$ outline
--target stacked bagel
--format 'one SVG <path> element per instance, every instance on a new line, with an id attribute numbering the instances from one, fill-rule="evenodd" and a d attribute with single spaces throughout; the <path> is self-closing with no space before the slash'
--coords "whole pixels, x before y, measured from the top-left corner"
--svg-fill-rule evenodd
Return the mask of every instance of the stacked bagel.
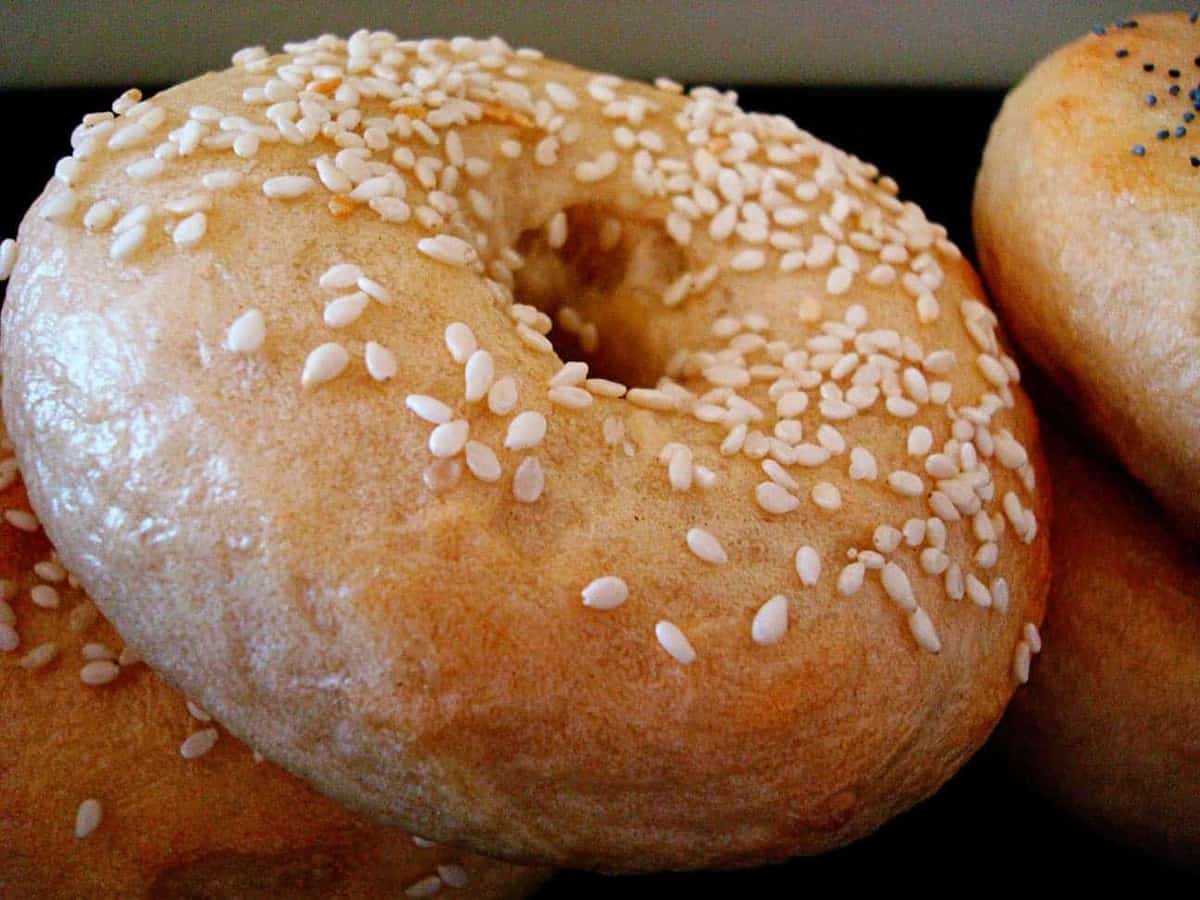
<path id="1" fill-rule="evenodd" d="M 982 268 L 1007 325 L 1049 382 L 1043 404 L 1068 424 L 1047 443 L 1056 497 L 1052 544 L 1055 571 L 1045 630 L 1046 651 L 1029 689 L 1015 701 L 1008 724 L 1009 741 L 1021 769 L 1051 794 L 1106 831 L 1191 864 L 1200 862 L 1200 473 L 1200 272 L 1193 247 L 1200 232 L 1200 152 L 1192 125 L 1200 105 L 1200 24 L 1197 16 L 1182 13 L 1131 18 L 1090 34 L 1045 59 L 1008 97 L 991 133 L 976 188 L 975 227 Z M 1100 459 L 1105 447 L 1121 465 Z"/>
<path id="2" fill-rule="evenodd" d="M 238 52 L 231 67 L 143 100 L 135 91 L 79 124 L 72 150 L 0 259 L 12 278 L 3 314 L 3 408 L 33 513 L 15 508 L 10 527 L 45 530 L 57 574 L 80 585 L 144 662 L 225 730 L 328 797 L 329 816 L 364 815 L 385 842 L 388 826 L 517 862 L 626 870 L 745 865 L 845 845 L 935 791 L 985 740 L 1030 669 L 1049 580 L 1046 473 L 1032 408 L 979 280 L 948 237 L 872 166 L 819 141 L 784 118 L 743 112 L 732 94 L 590 73 L 495 40 L 403 41 L 383 31 Z M 43 673 L 62 673 L 22 592 L 3 627 L 8 651 Z M 168 689 L 104 656 L 84 682 L 100 693 L 135 677 L 160 706 Z M 211 871 L 269 881 L 257 858 L 230 861 L 212 835 L 199 834 L 195 849 L 222 857 Z M 105 824 L 133 821 L 80 808 L 82 840 L 105 840 Z M 272 857 L 327 840 L 317 827 L 263 850 Z M 264 795 L 308 790 L 271 769 Z M 415 882 L 417 893 L 461 880 L 453 868 Z M 268 811 L 248 810 L 255 836 Z M 501 866 L 510 885 L 532 876 Z"/>

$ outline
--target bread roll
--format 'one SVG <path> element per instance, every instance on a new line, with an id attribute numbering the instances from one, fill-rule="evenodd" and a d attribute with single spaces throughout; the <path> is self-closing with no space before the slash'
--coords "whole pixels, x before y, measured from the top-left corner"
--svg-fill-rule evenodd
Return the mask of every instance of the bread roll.
<path id="1" fill-rule="evenodd" d="M 1200 145 L 1197 141 L 1200 25 L 1191 14 L 1144 15 L 1083 37 L 1041 62 L 1008 97 L 991 132 L 976 187 L 974 221 L 981 266 L 992 293 L 1019 344 L 1067 395 L 1133 474 L 1151 489 L 1193 541 L 1200 540 L 1200 261 L 1194 251 L 1200 235 Z"/>
<path id="2" fill-rule="evenodd" d="M 1185 862 L 1200 863 L 1200 560 L 1195 549 L 1182 543 L 1160 508 L 1116 466 L 1087 452 L 1077 436 L 1048 431 L 1047 450 L 1056 498 L 1051 530 L 1054 573 L 1044 631 L 1044 649 L 1034 662 L 1030 684 L 1017 694 L 1006 721 L 1007 740 L 1023 774 L 1070 809 L 1109 834 Z"/>
<path id="3" fill-rule="evenodd" d="M 513 859 L 615 870 L 737 866 L 844 845 L 930 794 L 984 742 L 1015 689 L 1012 662 L 1026 624 L 1039 622 L 1049 570 L 1036 422 L 977 278 L 956 248 L 876 170 L 777 118 L 743 113 L 727 94 L 627 83 L 485 40 L 407 42 L 367 32 L 291 46 L 284 55 L 240 54 L 235 65 L 83 125 L 75 154 L 25 220 L 3 322 L 4 406 L 36 511 L 69 567 L 154 666 L 257 750 L 358 811 L 438 840 Z"/>

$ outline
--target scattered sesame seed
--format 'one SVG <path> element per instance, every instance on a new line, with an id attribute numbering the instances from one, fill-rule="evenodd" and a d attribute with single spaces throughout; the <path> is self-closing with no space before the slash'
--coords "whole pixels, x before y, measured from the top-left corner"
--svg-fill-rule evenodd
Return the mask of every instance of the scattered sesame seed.
<path id="1" fill-rule="evenodd" d="M 924 493 L 924 484 L 921 478 L 913 473 L 903 470 L 898 470 L 891 473 L 888 478 L 888 484 L 895 491 L 903 496 L 916 497 Z"/>
<path id="2" fill-rule="evenodd" d="M 57 658 L 59 651 L 59 645 L 54 642 L 46 642 L 35 647 L 26 653 L 19 662 L 20 666 L 29 671 L 37 670 L 51 663 Z"/>
<path id="3" fill-rule="evenodd" d="M 887 562 L 881 572 L 883 586 L 888 596 L 905 610 L 911 612 L 917 609 L 917 605 L 909 578 L 905 572 L 899 566 L 892 562 Z"/>
<path id="4" fill-rule="evenodd" d="M 516 416 L 510 423 L 505 440 L 505 447 L 514 450 L 528 449 L 540 443 L 545 436 L 547 425 L 546 419 L 542 413 L 535 411 L 524 411 Z"/>
<path id="5" fill-rule="evenodd" d="M 309 353 L 304 366 L 301 378 L 302 387 L 307 388 L 318 386 L 332 380 L 341 374 L 347 366 L 350 358 L 348 352 L 338 343 L 329 342 L 319 346 Z"/>
<path id="6" fill-rule="evenodd" d="M 192 248 L 201 241 L 207 232 L 207 218 L 204 212 L 196 212 L 181 221 L 175 228 L 172 234 L 173 242 L 181 248 Z"/>
<path id="7" fill-rule="evenodd" d="M 847 597 L 853 596 L 860 590 L 864 582 L 866 567 L 862 562 L 856 561 L 845 566 L 838 575 L 837 588 L 840 594 Z"/>
<path id="8" fill-rule="evenodd" d="M 11 525 L 21 531 L 31 533 L 37 531 L 40 525 L 36 517 L 29 511 L 17 509 L 10 509 L 5 511 L 4 516 L 5 520 Z"/>
<path id="9" fill-rule="evenodd" d="M 755 615 L 752 623 L 751 634 L 754 642 L 761 645 L 773 645 L 779 643 L 784 638 L 788 623 L 788 598 L 783 595 L 775 595 L 762 605 Z"/>
<path id="10" fill-rule="evenodd" d="M 919 646 L 931 653 L 936 654 L 940 652 L 942 644 L 933 623 L 927 612 L 922 607 L 918 607 L 908 615 L 908 622 L 910 630 Z"/>
<path id="11" fill-rule="evenodd" d="M 515 499 L 524 503 L 532 503 L 537 501 L 543 493 L 545 482 L 544 471 L 537 457 L 525 457 L 518 466 L 514 474 L 513 485 L 513 494 Z"/>
<path id="12" fill-rule="evenodd" d="M 87 663 L 80 669 L 80 678 L 83 683 L 92 686 L 100 686 L 108 684 L 115 680 L 121 670 L 116 663 L 109 660 L 96 660 Z"/>
<path id="13" fill-rule="evenodd" d="M 57 609 L 60 605 L 60 597 L 58 591 L 50 585 L 35 585 L 30 592 L 31 601 L 37 606 L 44 609 Z"/>
<path id="14" fill-rule="evenodd" d="M 316 186 L 316 182 L 308 176 L 292 175 L 284 175 L 270 178 L 263 182 L 262 189 L 266 196 L 275 199 L 294 199 L 302 197 L 313 191 Z"/>
<path id="15" fill-rule="evenodd" d="M 18 247 L 17 242 L 13 239 L 9 238 L 0 243 L 0 281 L 7 281 L 11 276 L 16 263 Z"/>
<path id="16" fill-rule="evenodd" d="M 1131 151 L 1135 156 L 1144 156 L 1146 152 L 1145 146 L 1141 144 L 1136 144 L 1132 146 Z"/>
<path id="17" fill-rule="evenodd" d="M 208 753 L 216 744 L 219 734 L 216 728 L 209 728 L 191 733 L 181 744 L 179 750 L 181 756 L 187 760 L 194 760 Z"/>
<path id="18" fill-rule="evenodd" d="M 469 877 L 466 871 L 462 866 L 455 864 L 443 864 L 438 866 L 438 873 L 442 881 L 447 885 L 453 888 L 461 888 L 466 887 L 469 883 Z"/>
<path id="19" fill-rule="evenodd" d="M 467 267 L 477 260 L 477 255 L 475 250 L 472 246 L 461 239 L 447 234 L 439 234 L 434 237 L 422 239 L 418 241 L 417 247 L 420 252 L 433 259 L 444 264 L 462 267 Z"/>
<path id="20" fill-rule="evenodd" d="M 425 395 L 409 394 L 405 401 L 407 407 L 420 418 L 427 422 L 440 425 L 449 421 L 453 414 L 452 408 L 437 399 Z"/>
<path id="21" fill-rule="evenodd" d="M 464 375 L 465 385 L 465 400 L 469 403 L 477 402 L 485 397 L 493 382 L 495 369 L 492 355 L 487 350 L 476 350 L 469 357 L 465 365 Z"/>
<path id="22" fill-rule="evenodd" d="M 433 874 L 421 879 L 408 887 L 405 891 L 406 896 L 412 898 L 428 898 L 434 896 L 440 889 L 442 885 L 442 881 L 439 875 Z"/>
<path id="23" fill-rule="evenodd" d="M 103 809 L 100 801 L 94 798 L 90 798 L 83 801 L 78 807 L 75 822 L 75 835 L 77 839 L 84 839 L 93 833 L 101 824 L 103 817 Z"/>
<path id="24" fill-rule="evenodd" d="M 488 392 L 488 407 L 491 412 L 498 415 L 506 415 L 516 407 L 518 400 L 518 392 L 515 380 L 508 375 L 495 381 Z"/>
<path id="25" fill-rule="evenodd" d="M 201 179 L 202 185 L 209 190 L 230 190 L 240 185 L 243 176 L 238 172 L 231 170 L 217 170 L 205 174 Z"/>
<path id="26" fill-rule="evenodd" d="M 727 553 L 717 538 L 710 532 L 702 528 L 694 527 L 687 531 L 686 541 L 689 548 L 697 557 L 704 561 L 717 565 L 724 565 L 728 560 Z"/>
<path id="27" fill-rule="evenodd" d="M 20 642 L 19 635 L 12 623 L 4 622 L 0 622 L 0 652 L 5 653 L 9 653 L 15 651 L 19 646 Z"/>
<path id="28" fill-rule="evenodd" d="M 1016 646 L 1013 658 L 1012 670 L 1014 679 L 1020 684 L 1025 684 L 1029 681 L 1032 655 L 1030 645 L 1024 641 L 1020 641 Z"/>
<path id="29" fill-rule="evenodd" d="M 691 644 L 681 630 L 674 624 L 663 619 L 655 625 L 655 635 L 661 647 L 680 663 L 688 666 L 696 660 L 696 654 Z"/>
<path id="30" fill-rule="evenodd" d="M 770 513 L 780 515 L 791 512 L 798 508 L 801 500 L 773 481 L 767 481 L 757 485 L 755 495 L 759 506 L 764 510 Z"/>
<path id="31" fill-rule="evenodd" d="M 134 226 L 119 233 L 110 246 L 110 257 L 115 260 L 122 260 L 127 258 L 144 245 L 148 232 L 145 224 Z"/>
<path id="32" fill-rule="evenodd" d="M 830 482 L 820 482 L 813 486 L 810 495 L 812 500 L 818 507 L 830 511 L 834 511 L 840 509 L 842 505 L 842 498 L 839 489 Z"/>
<path id="33" fill-rule="evenodd" d="M 368 341 L 365 346 L 364 354 L 366 368 L 371 377 L 377 381 L 383 382 L 395 377 L 398 370 L 398 365 L 395 355 L 388 349 L 382 345 L 373 341 Z"/>
<path id="34" fill-rule="evenodd" d="M 465 323 L 455 322 L 447 326 L 444 335 L 445 344 L 456 363 L 465 364 L 478 347 L 477 341 L 473 332 Z"/>
<path id="35" fill-rule="evenodd" d="M 330 292 L 336 292 L 357 286 L 358 280 L 363 277 L 363 271 L 359 266 L 347 263 L 340 263 L 332 266 L 321 275 L 318 281 L 320 288 Z"/>
<path id="36" fill-rule="evenodd" d="M 469 433 L 469 423 L 465 420 L 459 419 L 450 421 L 437 425 L 431 433 L 428 442 L 428 449 L 433 456 L 439 458 L 449 458 L 457 455 L 465 446 Z"/>
<path id="37" fill-rule="evenodd" d="M 591 581 L 581 592 L 584 605 L 595 609 L 608 610 L 613 609 L 623 604 L 628 596 L 628 588 L 626 582 L 620 577 L 613 575 L 606 575 Z"/>
<path id="38" fill-rule="evenodd" d="M 851 449 L 849 473 L 850 478 L 854 480 L 874 480 L 878 474 L 876 460 L 868 449 L 861 447 L 855 447 Z"/>
<path id="39" fill-rule="evenodd" d="M 593 395 L 583 388 L 567 385 L 549 388 L 548 397 L 552 403 L 571 409 L 585 409 L 593 404 Z"/>

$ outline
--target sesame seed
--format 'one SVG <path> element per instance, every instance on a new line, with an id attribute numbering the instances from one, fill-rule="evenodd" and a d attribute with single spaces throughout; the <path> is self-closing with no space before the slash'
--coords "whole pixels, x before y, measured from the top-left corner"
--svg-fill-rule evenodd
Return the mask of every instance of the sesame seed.
<path id="1" fill-rule="evenodd" d="M 588 364 L 584 362 L 573 361 L 565 364 L 551 379 L 549 383 L 551 387 L 566 386 L 576 386 L 581 384 L 585 381 L 588 370 Z"/>
<path id="2" fill-rule="evenodd" d="M 108 684 L 115 680 L 121 670 L 117 664 L 109 660 L 97 660 L 85 664 L 80 671 L 80 678 L 83 683 L 92 686 L 100 686 Z"/>
<path id="3" fill-rule="evenodd" d="M 138 122 L 134 122 L 115 131 L 107 142 L 107 148 L 116 152 L 137 146 L 149 140 L 150 132 L 144 125 Z"/>
<path id="4" fill-rule="evenodd" d="M 18 247 L 17 242 L 13 239 L 9 238 L 0 243 L 0 281 L 7 281 L 11 276 L 16 263 Z"/>
<path id="5" fill-rule="evenodd" d="M 427 488 L 432 492 L 436 494 L 444 493 L 454 487 L 461 478 L 462 470 L 462 464 L 456 459 L 436 459 L 422 471 L 422 479 Z"/>
<path id="6" fill-rule="evenodd" d="M 942 645 L 933 623 L 927 612 L 922 607 L 918 607 L 908 615 L 908 622 L 910 630 L 919 645 L 928 652 L 935 654 L 939 653 Z"/>
<path id="7" fill-rule="evenodd" d="M 887 562 L 881 572 L 883 586 L 888 596 L 904 609 L 910 612 L 914 611 L 917 607 L 910 580 L 905 572 L 899 566 L 892 562 Z"/>
<path id="8" fill-rule="evenodd" d="M 372 341 L 367 341 L 364 352 L 366 368 L 371 377 L 380 382 L 389 380 L 395 376 L 398 370 L 398 365 L 395 355 L 383 345 Z"/>
<path id="9" fill-rule="evenodd" d="M 687 546 L 701 560 L 717 565 L 724 565 L 728 560 L 727 553 L 717 538 L 710 532 L 702 528 L 694 527 L 688 530 L 686 537 Z"/>
<path id="10" fill-rule="evenodd" d="M 767 481 L 757 485 L 755 494 L 758 505 L 764 510 L 773 514 L 785 514 L 793 511 L 799 507 L 801 501 L 781 486 L 772 481 Z"/>
<path id="11" fill-rule="evenodd" d="M 81 647 L 81 655 L 87 660 L 116 660 L 118 654 L 114 650 L 104 643 L 96 642 L 89 642 Z"/>
<path id="12" fill-rule="evenodd" d="M 628 586 L 622 578 L 614 575 L 606 575 L 593 580 L 582 590 L 581 595 L 585 606 L 597 609 L 606 610 L 613 609 L 623 604 L 628 596 Z"/>
<path id="13" fill-rule="evenodd" d="M 477 258 L 476 251 L 471 245 L 460 239 L 451 235 L 441 234 L 431 238 L 424 238 L 418 241 L 418 250 L 427 256 L 439 262 L 449 265 L 461 267 L 470 266 Z"/>
<path id="14" fill-rule="evenodd" d="M 442 885 L 442 881 L 439 875 L 433 874 L 421 879 L 408 887 L 405 891 L 406 896 L 412 898 L 428 898 L 434 896 L 440 889 Z"/>
<path id="15" fill-rule="evenodd" d="M 644 408 L 663 411 L 676 409 L 676 401 L 671 395 L 661 390 L 641 388 L 632 388 L 627 392 L 626 397 L 633 404 Z"/>
<path id="16" fill-rule="evenodd" d="M 544 490 L 545 482 L 544 471 L 537 457 L 525 457 L 518 466 L 514 474 L 513 485 L 513 495 L 517 501 L 525 503 L 532 503 L 539 499 Z"/>
<path id="17" fill-rule="evenodd" d="M 505 447 L 514 450 L 528 449 L 540 443 L 546 434 L 547 423 L 543 414 L 537 411 L 528 410 L 519 414 L 510 422 L 505 439 Z"/>
<path id="18" fill-rule="evenodd" d="M 933 443 L 932 432 L 926 426 L 918 425 L 910 430 L 907 441 L 907 451 L 910 456 L 922 457 L 929 453 Z"/>
<path id="19" fill-rule="evenodd" d="M 466 363 L 464 372 L 465 390 L 465 400 L 469 403 L 477 402 L 485 397 L 493 382 L 495 369 L 492 355 L 487 350 L 477 350 L 471 354 Z"/>
<path id="20" fill-rule="evenodd" d="M 820 482 L 812 487 L 810 496 L 815 505 L 825 510 L 832 511 L 840 509 L 842 505 L 842 498 L 839 489 L 830 482 Z"/>
<path id="21" fill-rule="evenodd" d="M 242 174 L 232 170 L 217 170 L 205 174 L 201 179 L 202 185 L 209 190 L 228 190 L 237 187 L 242 182 Z"/>
<path id="22" fill-rule="evenodd" d="M 501 465 L 496 455 L 492 449 L 483 443 L 471 440 L 465 444 L 465 457 L 467 466 L 474 476 L 483 482 L 496 482 L 501 476 Z"/>
<path id="23" fill-rule="evenodd" d="M 4 516 L 5 520 L 11 525 L 21 531 L 31 533 L 37 531 L 40 524 L 35 516 L 29 511 L 17 509 L 10 509 L 5 511 Z"/>
<path id="24" fill-rule="evenodd" d="M 450 421 L 437 425 L 431 433 L 428 442 L 428 449 L 433 456 L 439 458 L 448 458 L 457 455 L 463 448 L 468 438 L 469 432 L 469 423 L 465 420 L 459 419 Z"/>
<path id="25" fill-rule="evenodd" d="M 181 756 L 187 760 L 194 760 L 208 753 L 216 744 L 219 734 L 216 728 L 209 728 L 191 733 L 181 744 L 179 750 Z"/>
<path id="26" fill-rule="evenodd" d="M 552 403 L 572 409 L 583 409 L 592 405 L 593 401 L 592 394 L 580 387 L 566 385 L 549 388 L 548 397 Z"/>
<path id="27" fill-rule="evenodd" d="M 73 633 L 79 634 L 88 630 L 98 620 L 99 614 L 95 606 L 89 602 L 84 602 L 72 609 L 68 616 L 68 629 Z"/>
<path id="28" fill-rule="evenodd" d="M 462 888 L 468 885 L 469 881 L 469 877 L 466 871 L 462 866 L 455 864 L 443 864 L 438 866 L 437 871 L 442 881 L 447 885 L 453 888 Z"/>
<path id="29" fill-rule="evenodd" d="M 691 644 L 681 630 L 674 624 L 666 620 L 662 620 L 655 624 L 655 635 L 661 647 L 680 663 L 688 666 L 696 660 L 696 654 Z"/>
<path id="30" fill-rule="evenodd" d="M 263 182 L 262 189 L 266 196 L 275 199 L 295 199 L 306 195 L 316 188 L 316 182 L 308 176 L 290 175 L 284 175 L 271 178 Z"/>
<path id="31" fill-rule="evenodd" d="M 1041 652 L 1042 648 L 1042 640 L 1037 625 L 1031 622 L 1026 622 L 1023 626 L 1022 631 L 1023 639 L 1029 646 L 1032 653 L 1036 654 Z"/>
<path id="32" fill-rule="evenodd" d="M 4 653 L 8 653 L 17 649 L 20 643 L 19 636 L 12 623 L 0 622 L 0 652 Z"/>
<path id="33" fill-rule="evenodd" d="M 405 403 L 407 407 L 420 418 L 427 422 L 434 424 L 442 424 L 447 422 L 451 419 L 453 412 L 450 406 L 432 397 L 424 395 L 411 394 L 406 397 Z"/>
<path id="34" fill-rule="evenodd" d="M 26 653 L 19 662 L 20 666 L 29 671 L 37 670 L 49 664 L 57 658 L 59 651 L 59 645 L 54 642 L 46 642 L 35 647 Z"/>
<path id="35" fill-rule="evenodd" d="M 920 496 L 924 491 L 924 484 L 921 478 L 915 474 L 904 470 L 898 470 L 891 473 L 888 478 L 888 484 L 895 491 L 903 496 L 913 497 Z"/>
<path id="36" fill-rule="evenodd" d="M 873 534 L 873 544 L 878 551 L 883 554 L 891 554 L 899 545 L 903 536 L 899 530 L 889 525 L 878 525 Z"/>
<path id="37" fill-rule="evenodd" d="M 189 699 L 184 702 L 189 715 L 195 720 L 203 723 L 207 723 L 211 721 L 211 716 L 204 710 Z"/>
<path id="38" fill-rule="evenodd" d="M 172 238 L 175 244 L 183 249 L 193 247 L 201 241 L 207 232 L 207 216 L 202 212 L 196 212 L 183 220 L 176 226 L 172 234 Z"/>
<path id="39" fill-rule="evenodd" d="M 477 341 L 473 332 L 464 322 L 453 322 L 445 329 L 444 338 L 447 348 L 456 363 L 465 364 L 478 347 Z"/>
<path id="40" fill-rule="evenodd" d="M 39 217 L 46 220 L 57 221 L 64 219 L 74 211 L 77 203 L 77 195 L 72 189 L 64 187 L 53 194 L 43 203 L 38 212 Z"/>
<path id="41" fill-rule="evenodd" d="M 126 167 L 125 172 L 128 177 L 137 180 L 148 180 L 157 177 L 165 170 L 165 162 L 160 158 L 150 157 L 133 163 Z"/>
<path id="42" fill-rule="evenodd" d="M 568 222 L 565 212 L 559 210 L 549 221 L 546 228 L 547 238 L 547 243 L 551 249 L 560 249 L 566 242 L 568 235 Z"/>
<path id="43" fill-rule="evenodd" d="M 301 376 L 302 387 L 307 388 L 318 386 L 334 379 L 344 371 L 350 360 L 348 352 L 339 343 L 329 342 L 320 345 L 308 354 Z"/>
<path id="44" fill-rule="evenodd" d="M 1020 684 L 1025 684 L 1029 681 L 1032 655 L 1030 645 L 1024 641 L 1020 641 L 1016 646 L 1013 658 L 1012 670 L 1014 679 Z"/>
<path id="45" fill-rule="evenodd" d="M 864 564 L 856 561 L 845 566 L 838 575 L 837 588 L 840 594 L 847 597 L 853 596 L 860 590 L 864 582 L 866 568 Z"/>
<path id="46" fill-rule="evenodd" d="M 103 809 L 100 801 L 94 798 L 89 798 L 80 803 L 76 813 L 75 826 L 75 835 L 77 839 L 84 839 L 93 833 L 101 824 L 103 816 Z"/>
<path id="47" fill-rule="evenodd" d="M 514 409 L 518 401 L 518 392 L 515 380 L 508 375 L 494 382 L 488 393 L 488 407 L 491 412 L 498 415 L 505 415 Z"/>
<path id="48" fill-rule="evenodd" d="M 119 233 L 110 246 L 110 257 L 115 260 L 122 260 L 128 258 L 144 244 L 148 233 L 146 225 L 142 224 L 134 226 Z"/>
<path id="49" fill-rule="evenodd" d="M 779 643 L 784 638 L 788 623 L 788 598 L 783 595 L 775 595 L 762 605 L 753 618 L 751 632 L 752 638 L 755 643 L 762 645 L 773 645 Z"/>
<path id="50" fill-rule="evenodd" d="M 729 265 L 732 270 L 738 272 L 750 272 L 759 270 L 765 265 L 766 257 L 763 251 L 751 248 L 740 251 L 730 259 Z"/>
<path id="51" fill-rule="evenodd" d="M 850 456 L 849 477 L 854 480 L 874 480 L 878 474 L 877 464 L 874 456 L 866 449 L 862 447 L 853 447 Z"/>
<path id="52" fill-rule="evenodd" d="M 990 589 L 993 601 L 993 605 L 998 612 L 1005 613 L 1008 611 L 1010 597 L 1008 584 L 1005 578 L 1001 577 L 997 577 L 991 582 Z"/>
<path id="53" fill-rule="evenodd" d="M 989 589 L 974 574 L 967 574 L 965 577 L 965 584 L 966 596 L 979 607 L 987 608 L 992 605 L 992 598 Z"/>
<path id="54" fill-rule="evenodd" d="M 37 585 L 32 588 L 30 592 L 30 598 L 35 605 L 44 609 L 57 609 L 60 605 L 60 597 L 58 591 L 54 588 L 48 585 Z"/>

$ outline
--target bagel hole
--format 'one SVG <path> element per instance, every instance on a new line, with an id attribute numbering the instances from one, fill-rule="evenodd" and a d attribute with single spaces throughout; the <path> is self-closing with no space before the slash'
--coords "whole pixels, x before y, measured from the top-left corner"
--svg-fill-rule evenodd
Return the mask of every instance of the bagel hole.
<path id="1" fill-rule="evenodd" d="M 528 304 L 547 314 L 554 323 L 548 336 L 561 360 L 588 362 L 590 377 L 611 379 L 631 387 L 654 387 L 666 370 L 670 350 L 667 337 L 651 327 L 653 318 L 662 308 L 662 290 L 683 272 L 688 264 L 681 249 L 655 224 L 639 221 L 608 207 L 588 204 L 566 208 L 567 238 L 559 248 L 552 248 L 546 226 L 523 232 L 515 245 L 525 262 L 514 274 L 514 296 L 517 302 Z"/>

